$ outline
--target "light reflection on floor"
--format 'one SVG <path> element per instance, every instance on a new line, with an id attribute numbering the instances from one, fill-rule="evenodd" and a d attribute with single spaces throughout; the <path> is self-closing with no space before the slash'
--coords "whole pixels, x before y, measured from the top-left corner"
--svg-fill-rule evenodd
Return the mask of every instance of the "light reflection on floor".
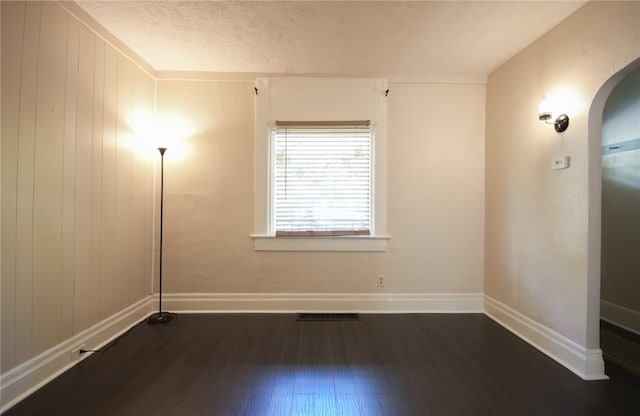
<path id="1" fill-rule="evenodd" d="M 246 372 L 254 375 L 251 379 L 245 379 L 242 386 L 236 384 L 236 388 L 244 390 L 251 399 L 247 401 L 248 405 L 242 413 L 248 416 L 270 414 L 315 415 L 382 415 L 383 413 L 379 397 L 385 393 L 384 389 L 386 374 L 384 368 L 377 366 L 361 366 L 354 368 L 347 366 L 310 365 L 306 366 L 266 366 L 258 371 L 254 369 Z"/>

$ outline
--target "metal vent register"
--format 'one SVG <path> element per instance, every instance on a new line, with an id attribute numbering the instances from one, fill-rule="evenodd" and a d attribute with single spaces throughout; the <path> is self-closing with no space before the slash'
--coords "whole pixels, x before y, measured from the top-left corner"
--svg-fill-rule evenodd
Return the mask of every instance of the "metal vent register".
<path id="1" fill-rule="evenodd" d="M 359 313 L 298 313 L 296 320 L 299 321 L 360 321 Z"/>

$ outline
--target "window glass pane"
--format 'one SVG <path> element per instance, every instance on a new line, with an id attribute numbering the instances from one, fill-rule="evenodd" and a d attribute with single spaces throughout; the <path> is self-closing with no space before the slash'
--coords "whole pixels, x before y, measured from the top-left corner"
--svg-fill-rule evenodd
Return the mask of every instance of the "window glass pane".
<path id="1" fill-rule="evenodd" d="M 371 176 L 372 172 L 371 153 L 371 133 L 369 127 L 359 126 L 321 126 L 317 127 L 303 126 L 290 126 L 274 128 L 272 137 L 273 143 L 273 166 L 274 222 L 276 235 L 369 235 L 371 219 Z"/>

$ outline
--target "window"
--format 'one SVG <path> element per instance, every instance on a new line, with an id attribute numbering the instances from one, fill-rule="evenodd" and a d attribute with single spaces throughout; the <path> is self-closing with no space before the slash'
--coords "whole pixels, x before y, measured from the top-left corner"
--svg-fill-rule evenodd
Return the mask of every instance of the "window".
<path id="1" fill-rule="evenodd" d="M 276 237 L 289 236 L 326 236 L 371 235 L 372 177 L 372 134 L 369 121 L 305 122 L 277 121 L 271 135 L 272 197 L 272 221 Z"/>
<path id="2" fill-rule="evenodd" d="M 274 77 L 256 79 L 255 160 L 255 210 L 253 239 L 255 251 L 386 251 L 389 238 L 386 234 L 387 212 L 386 189 L 386 156 L 387 81 L 382 79 Z"/>

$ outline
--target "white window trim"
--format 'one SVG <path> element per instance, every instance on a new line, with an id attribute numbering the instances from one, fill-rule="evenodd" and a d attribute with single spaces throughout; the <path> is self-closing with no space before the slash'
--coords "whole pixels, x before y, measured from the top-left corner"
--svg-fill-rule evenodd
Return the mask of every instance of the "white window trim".
<path id="1" fill-rule="evenodd" d="M 390 237 L 387 233 L 387 96 L 387 81 L 383 79 L 371 79 L 374 101 L 371 105 L 371 113 L 361 119 L 370 119 L 375 127 L 372 152 L 375 170 L 373 181 L 373 198 L 372 215 L 374 219 L 370 236 L 351 236 L 275 237 L 271 223 L 271 201 L 270 130 L 274 123 L 270 107 L 271 101 L 269 91 L 270 78 L 261 78 L 256 81 L 258 92 L 256 100 L 255 147 L 255 172 L 254 233 L 250 236 L 254 241 L 254 250 L 260 251 L 386 251 Z"/>
<path id="2" fill-rule="evenodd" d="M 257 251 L 366 251 L 381 252 L 386 251 L 389 237 L 355 236 L 325 237 L 281 237 L 252 235 L 254 242 L 254 249 Z"/>

